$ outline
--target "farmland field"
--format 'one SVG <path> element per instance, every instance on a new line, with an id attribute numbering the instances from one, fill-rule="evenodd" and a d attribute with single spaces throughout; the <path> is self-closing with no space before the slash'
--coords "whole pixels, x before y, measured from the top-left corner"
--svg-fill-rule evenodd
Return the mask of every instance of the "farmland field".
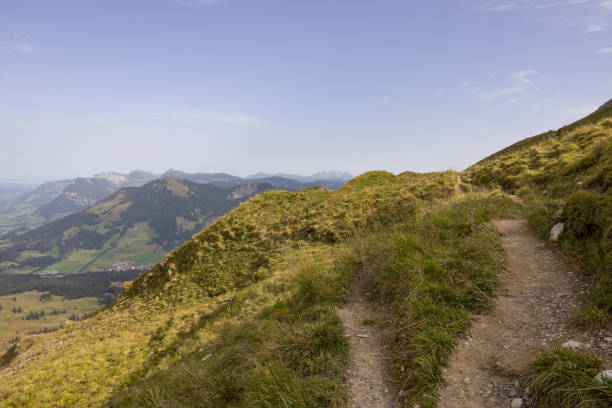
<path id="1" fill-rule="evenodd" d="M 71 300 L 58 296 L 51 296 L 46 300 L 41 300 L 41 292 L 31 291 L 12 295 L 0 296 L 0 304 L 2 308 L 0 312 L 0 350 L 6 348 L 8 340 L 46 329 L 55 329 L 67 320 L 74 313 L 79 316 L 94 312 L 102 307 L 94 296 Z M 45 314 L 43 318 L 27 320 L 26 316 L 31 312 L 39 312 L 44 310 Z M 14 313 L 13 309 L 19 310 L 20 307 L 21 313 Z M 59 314 L 52 314 L 55 309 Z"/>

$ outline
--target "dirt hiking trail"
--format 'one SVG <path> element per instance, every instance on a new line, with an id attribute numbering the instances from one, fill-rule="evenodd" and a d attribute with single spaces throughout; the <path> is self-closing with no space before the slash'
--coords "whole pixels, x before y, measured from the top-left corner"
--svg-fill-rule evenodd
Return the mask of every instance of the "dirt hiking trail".
<path id="1" fill-rule="evenodd" d="M 499 277 L 500 281 L 497 297 L 493 299 L 491 311 L 474 319 L 468 338 L 461 341 L 443 372 L 446 385 L 440 389 L 439 408 L 469 408 L 510 407 L 513 399 L 523 398 L 522 407 L 529 407 L 529 400 L 525 392 L 524 375 L 528 363 L 539 348 L 549 348 L 572 340 L 580 342 L 582 346 L 608 361 L 612 359 L 612 346 L 608 333 L 599 332 L 595 337 L 568 330 L 564 324 L 582 305 L 586 290 L 575 271 L 568 267 L 555 249 L 549 248 L 544 241 L 537 237 L 524 219 L 494 221 L 495 226 L 502 236 L 501 242 L 506 255 L 506 267 Z"/>
<path id="2" fill-rule="evenodd" d="M 606 367 L 612 363 L 612 334 L 610 330 L 586 333 L 566 328 L 566 321 L 583 307 L 588 295 L 588 284 L 564 259 L 558 250 L 548 246 L 546 242 L 537 236 L 525 219 L 493 220 L 494 227 L 499 231 L 506 259 L 505 268 L 500 272 L 498 289 L 489 311 L 475 318 L 467 338 L 461 340 L 443 371 L 445 385 L 440 386 L 438 408 L 493 408 L 517 406 L 528 408 L 530 403 L 525 384 L 527 366 L 540 348 L 550 349 L 571 340 L 602 359 Z M 366 280 L 358 278 L 353 283 L 348 301 L 337 312 L 343 323 L 350 344 L 347 384 L 350 408 L 393 408 L 400 405 L 393 386 L 385 381 L 387 356 L 381 336 L 375 327 L 363 324 L 366 318 L 379 323 L 388 314 L 370 301 Z M 517 203 L 522 204 L 519 198 L 512 197 Z M 518 406 L 516 399 L 522 399 Z"/>
<path id="3" fill-rule="evenodd" d="M 364 280 L 358 277 L 355 280 L 346 303 L 336 311 L 342 321 L 349 343 L 349 366 L 347 370 L 347 388 L 349 392 L 349 408 L 392 408 L 394 396 L 391 388 L 385 381 L 385 353 L 381 338 L 376 327 L 363 324 L 365 319 L 378 323 L 385 314 L 368 300 L 369 294 Z"/>

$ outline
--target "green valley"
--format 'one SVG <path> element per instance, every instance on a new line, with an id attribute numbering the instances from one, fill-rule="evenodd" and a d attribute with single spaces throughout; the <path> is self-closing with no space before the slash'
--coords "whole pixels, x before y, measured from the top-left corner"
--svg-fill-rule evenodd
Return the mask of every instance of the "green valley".
<path id="1" fill-rule="evenodd" d="M 272 187 L 268 184 L 256 183 L 225 189 L 208 184 L 201 184 L 169 178 L 164 178 L 149 183 L 141 187 L 129 187 L 122 189 L 84 211 L 80 212 L 31 230 L 19 230 L 0 236 L 0 271 L 7 273 L 26 273 L 43 269 L 56 270 L 62 273 L 71 273 L 109 269 L 114 263 L 127 262 L 137 265 L 151 264 L 159 261 L 163 255 L 177 246 L 249 197 Z"/>

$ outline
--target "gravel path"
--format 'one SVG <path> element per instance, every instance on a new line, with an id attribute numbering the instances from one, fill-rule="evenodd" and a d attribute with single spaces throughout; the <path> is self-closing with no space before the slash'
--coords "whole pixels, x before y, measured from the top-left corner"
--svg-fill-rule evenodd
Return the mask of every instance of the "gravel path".
<path id="1" fill-rule="evenodd" d="M 349 357 L 350 361 L 347 373 L 347 387 L 349 391 L 349 408 L 393 408 L 393 396 L 391 390 L 385 380 L 385 353 L 378 330 L 373 325 L 363 324 L 366 318 L 374 322 L 380 322 L 383 313 L 368 301 L 369 294 L 362 279 L 357 278 L 351 289 L 351 293 L 346 303 L 337 312 L 343 323 L 345 330 L 345 334 L 349 339 L 350 348 Z"/>
<path id="2" fill-rule="evenodd" d="M 564 322 L 580 308 L 585 298 L 585 289 L 576 273 L 566 265 L 557 252 L 534 234 L 525 219 L 495 221 L 494 224 L 502 236 L 501 241 L 507 257 L 506 269 L 501 273 L 498 296 L 494 299 L 491 312 L 477 317 L 472 326 L 469 337 L 460 343 L 444 372 L 446 385 L 440 389 L 439 408 L 510 407 L 514 399 L 523 397 L 522 408 L 529 405 L 528 397 L 524 392 L 524 376 L 527 364 L 539 348 L 549 348 L 572 340 L 577 341 L 607 361 L 612 360 L 610 334 L 602 332 L 590 337 L 566 329 Z"/>

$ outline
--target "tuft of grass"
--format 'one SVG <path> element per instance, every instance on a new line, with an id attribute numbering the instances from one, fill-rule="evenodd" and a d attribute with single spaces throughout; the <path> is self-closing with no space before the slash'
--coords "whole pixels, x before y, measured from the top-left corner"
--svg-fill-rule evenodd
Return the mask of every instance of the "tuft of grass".
<path id="1" fill-rule="evenodd" d="M 363 319 L 361 323 L 364 326 L 375 326 L 377 325 L 377 321 L 373 319 Z"/>
<path id="2" fill-rule="evenodd" d="M 603 368 L 602 361 L 584 351 L 577 351 L 566 348 L 557 348 L 549 351 L 542 351 L 530 365 L 531 375 L 528 385 L 532 398 L 535 407 L 600 408 L 611 406 L 612 396 L 612 380 L 606 379 L 600 381 L 595 377 Z"/>
<path id="3" fill-rule="evenodd" d="M 570 327 L 587 330 L 591 330 L 591 331 L 606 325 L 609 319 L 609 314 L 603 310 L 595 306 L 591 306 L 583 309 L 570 319 L 568 323 Z"/>

